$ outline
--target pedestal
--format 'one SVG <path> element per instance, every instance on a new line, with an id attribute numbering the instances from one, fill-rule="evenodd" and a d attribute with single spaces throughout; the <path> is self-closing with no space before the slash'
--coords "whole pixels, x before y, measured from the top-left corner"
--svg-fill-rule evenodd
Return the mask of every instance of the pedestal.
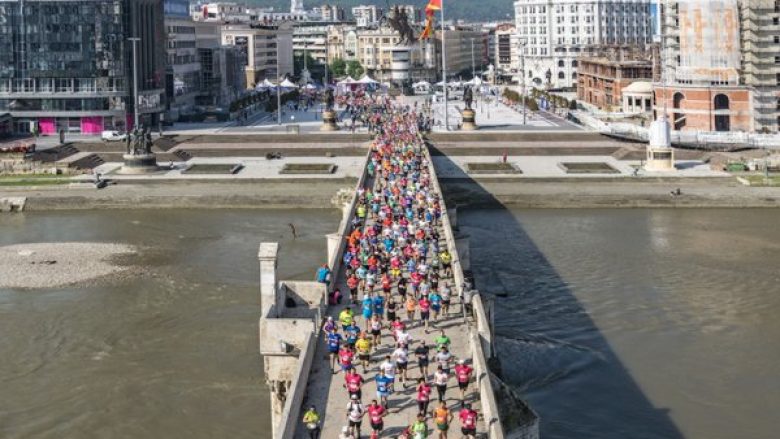
<path id="1" fill-rule="evenodd" d="M 148 154 L 124 154 L 123 156 L 124 164 L 117 173 L 124 174 L 142 174 L 151 173 L 159 171 L 156 160 L 156 156 L 153 152 Z"/>
<path id="2" fill-rule="evenodd" d="M 475 112 L 471 109 L 465 109 L 462 113 L 462 123 L 461 130 L 466 131 L 471 131 L 479 129 L 475 122 Z"/>
<path id="3" fill-rule="evenodd" d="M 663 147 L 659 148 L 648 146 L 647 151 L 647 158 L 645 167 L 646 171 L 661 172 L 675 171 L 674 150 L 671 148 L 667 148 Z"/>
<path id="4" fill-rule="evenodd" d="M 319 131 L 338 131 L 339 129 L 337 123 L 337 119 L 336 112 L 332 110 L 327 110 L 323 112 L 323 123 Z"/>

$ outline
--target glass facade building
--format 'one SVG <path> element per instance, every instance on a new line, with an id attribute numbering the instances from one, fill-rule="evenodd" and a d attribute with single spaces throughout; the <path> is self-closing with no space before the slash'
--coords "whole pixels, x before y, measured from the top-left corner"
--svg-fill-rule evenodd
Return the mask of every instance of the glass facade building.
<path id="1" fill-rule="evenodd" d="M 161 111 L 165 76 L 164 32 L 161 0 L 0 0 L 0 113 L 9 112 L 14 120 L 14 130 L 18 132 L 38 131 L 42 134 L 53 134 L 60 130 L 98 135 L 103 129 L 128 128 L 128 114 L 132 114 L 132 44 L 127 38 L 137 36 L 141 38 L 139 46 L 139 78 L 140 108 L 149 123 L 156 118 L 155 113 Z"/>

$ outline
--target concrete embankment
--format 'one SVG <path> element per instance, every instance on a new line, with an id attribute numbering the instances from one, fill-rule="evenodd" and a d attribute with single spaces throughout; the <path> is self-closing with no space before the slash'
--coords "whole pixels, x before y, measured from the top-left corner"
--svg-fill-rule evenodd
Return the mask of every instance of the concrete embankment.
<path id="1" fill-rule="evenodd" d="M 585 179 L 520 179 L 485 178 L 443 180 L 442 185 L 447 202 L 460 207 L 485 208 L 507 206 L 529 208 L 749 208 L 762 207 L 775 208 L 780 207 L 780 189 L 764 187 L 746 187 L 729 178 L 705 179 L 607 179 L 601 180 Z M 670 194 L 679 188 L 681 195 Z"/>
<path id="2" fill-rule="evenodd" d="M 181 208 L 333 208 L 332 199 L 343 189 L 353 187 L 357 179 L 349 178 L 342 179 L 302 180 L 277 180 L 234 182 L 213 182 L 209 183 L 189 182 L 171 182 L 136 184 L 124 183 L 98 190 L 85 183 L 85 188 L 51 187 L 29 188 L 0 191 L 0 197 L 26 197 L 25 211 L 106 209 Z"/>

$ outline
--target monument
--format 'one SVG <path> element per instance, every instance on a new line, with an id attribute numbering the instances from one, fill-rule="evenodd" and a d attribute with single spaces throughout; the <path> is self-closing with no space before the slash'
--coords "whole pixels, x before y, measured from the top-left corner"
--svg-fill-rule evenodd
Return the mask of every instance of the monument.
<path id="1" fill-rule="evenodd" d="M 124 164 L 118 173 L 125 174 L 141 174 L 155 172 L 159 170 L 156 160 L 156 155 L 151 151 L 152 143 L 151 131 L 149 128 L 143 129 L 136 127 L 126 136 L 126 151 L 123 156 Z"/>
<path id="2" fill-rule="evenodd" d="M 479 129 L 475 122 L 475 113 L 472 108 L 473 98 L 473 92 L 471 86 L 466 86 L 463 97 L 465 104 L 465 108 L 462 113 L 462 124 L 461 129 L 465 131 L 473 131 Z"/>
<path id="3" fill-rule="evenodd" d="M 337 122 L 337 115 L 333 108 L 334 108 L 334 95 L 332 89 L 328 88 L 325 92 L 324 96 L 325 108 L 323 112 L 323 124 L 320 129 L 320 131 L 338 131 L 339 129 Z"/>
<path id="4" fill-rule="evenodd" d="M 671 147 L 671 142 L 670 125 L 664 113 L 658 119 L 652 122 L 649 128 L 649 143 L 647 149 L 647 159 L 645 167 L 646 171 L 660 172 L 675 171 L 674 160 L 674 151 Z"/>

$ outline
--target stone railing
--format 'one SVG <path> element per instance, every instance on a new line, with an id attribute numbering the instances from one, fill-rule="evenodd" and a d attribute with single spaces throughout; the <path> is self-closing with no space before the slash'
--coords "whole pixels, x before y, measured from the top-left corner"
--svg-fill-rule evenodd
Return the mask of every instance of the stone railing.
<path id="1" fill-rule="evenodd" d="M 274 437 L 280 439 L 292 439 L 301 418 L 302 406 L 313 361 L 316 350 L 316 343 L 317 337 L 314 332 L 309 332 L 304 343 L 298 358 L 298 363 L 290 386 L 278 426 Z"/>
<path id="2" fill-rule="evenodd" d="M 472 362 L 475 370 L 477 385 L 479 390 L 482 413 L 488 432 L 488 437 L 492 439 L 504 439 L 504 432 L 493 387 L 490 378 L 485 348 L 491 345 L 490 325 L 480 298 L 476 296 L 470 301 L 474 312 L 475 327 L 470 328 Z M 465 279 L 463 268 L 450 219 L 450 213 L 447 209 L 440 184 L 431 157 L 430 151 L 426 147 L 424 154 L 427 160 L 433 188 L 440 197 L 442 213 L 441 220 L 448 250 L 452 257 L 452 270 L 455 281 L 455 290 L 462 299 L 467 293 L 464 289 Z"/>

